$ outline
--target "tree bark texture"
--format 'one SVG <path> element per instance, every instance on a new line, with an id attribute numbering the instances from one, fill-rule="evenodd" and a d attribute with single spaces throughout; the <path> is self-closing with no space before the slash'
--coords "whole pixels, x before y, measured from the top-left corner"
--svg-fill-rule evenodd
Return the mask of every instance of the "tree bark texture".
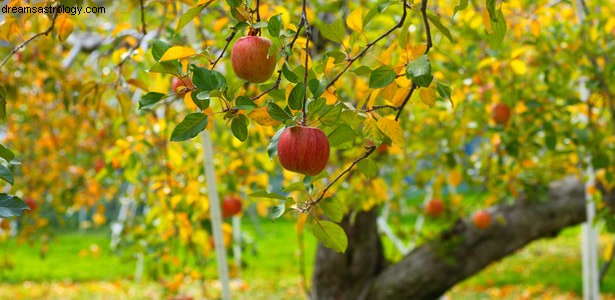
<path id="1" fill-rule="evenodd" d="M 474 227 L 469 219 L 458 220 L 453 226 L 436 238 L 415 249 L 398 262 L 387 267 L 384 259 L 376 223 L 377 214 L 375 210 L 358 214 L 353 223 L 346 217 L 342 224 L 349 237 L 348 250 L 343 254 L 336 253 L 319 245 L 317 250 L 315 267 L 313 276 L 312 299 L 437 299 L 454 285 L 476 273 L 490 264 L 503 258 L 539 238 L 555 236 L 566 227 L 578 224 L 585 220 L 584 185 L 573 176 L 550 184 L 547 201 L 519 198 L 514 204 L 494 206 L 488 209 L 492 219 L 492 225 L 485 230 Z M 614 198 L 612 193 L 605 198 Z"/>

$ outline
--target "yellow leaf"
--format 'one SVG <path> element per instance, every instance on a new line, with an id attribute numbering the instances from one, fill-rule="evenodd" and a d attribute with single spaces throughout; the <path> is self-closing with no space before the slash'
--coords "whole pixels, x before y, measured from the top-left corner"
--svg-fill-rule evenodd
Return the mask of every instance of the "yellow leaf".
<path id="1" fill-rule="evenodd" d="M 435 89 L 429 88 L 421 88 L 420 91 L 420 98 L 423 103 L 431 107 L 435 106 L 436 98 L 436 93 Z"/>
<path id="2" fill-rule="evenodd" d="M 72 32 L 74 27 L 72 20 L 70 20 L 66 14 L 61 14 L 56 20 L 56 25 L 58 29 L 58 37 L 60 41 L 65 41 Z"/>
<path id="3" fill-rule="evenodd" d="M 399 107 L 403 102 L 403 101 L 408 95 L 410 91 L 410 89 L 406 88 L 400 88 L 396 91 L 395 95 L 391 101 L 391 104 Z"/>
<path id="4" fill-rule="evenodd" d="M 515 74 L 519 75 L 523 75 L 526 74 L 527 70 L 526 64 L 522 61 L 518 59 L 517 59 L 510 61 L 510 66 Z"/>
<path id="5" fill-rule="evenodd" d="M 394 144 L 395 144 L 402 148 L 405 146 L 405 139 L 400 124 L 396 121 L 392 119 L 380 118 L 377 123 L 378 128 L 392 140 Z"/>
<path id="6" fill-rule="evenodd" d="M 267 111 L 267 107 L 259 107 L 261 108 L 254 109 L 248 116 L 253 120 L 259 124 L 265 126 L 275 126 L 279 124 L 280 124 L 280 122 L 272 118 L 271 117 Z"/>
<path id="7" fill-rule="evenodd" d="M 191 91 L 187 93 L 185 93 L 183 100 L 186 107 L 187 108 L 191 111 L 196 111 L 198 107 L 196 105 L 192 99 L 192 95 L 191 97 L 192 91 Z"/>
<path id="8" fill-rule="evenodd" d="M 380 94 L 385 100 L 392 101 L 398 89 L 398 85 L 396 84 L 390 84 L 385 87 L 386 88 L 381 89 Z"/>
<path id="9" fill-rule="evenodd" d="M 326 99 L 326 104 L 329 105 L 333 105 L 337 103 L 337 97 L 335 94 L 335 89 L 332 87 L 326 90 L 325 91 L 322 96 L 323 97 Z"/>
<path id="10" fill-rule="evenodd" d="M 229 18 L 228 17 L 224 17 L 219 19 L 214 22 L 213 27 L 214 32 L 220 32 L 223 28 L 224 26 L 228 24 L 229 20 Z"/>
<path id="11" fill-rule="evenodd" d="M 461 173 L 460 172 L 456 170 L 452 170 L 449 174 L 449 183 L 452 185 L 456 187 L 461 183 L 462 177 Z"/>
<path id="12" fill-rule="evenodd" d="M 188 58 L 197 54 L 195 50 L 189 47 L 179 46 L 173 46 L 166 51 L 161 58 L 160 61 L 167 61 L 185 58 Z"/>
<path id="13" fill-rule="evenodd" d="M 297 234 L 301 234 L 304 228 L 305 222 L 307 219 L 308 214 L 302 214 L 304 213 L 298 215 L 296 227 Z"/>
<path id="14" fill-rule="evenodd" d="M 492 34 L 493 33 L 491 25 L 491 19 L 489 15 L 489 13 L 487 9 L 484 9 L 482 15 L 482 17 L 483 23 L 488 34 Z"/>
<path id="15" fill-rule="evenodd" d="M 132 24 L 124 22 L 116 25 L 114 29 L 111 33 L 112 36 L 116 36 L 121 32 L 127 29 L 130 29 Z"/>
<path id="16" fill-rule="evenodd" d="M 606 261 L 610 261 L 613 255 L 613 247 L 609 245 L 613 244 L 612 243 L 611 238 L 607 238 L 608 240 L 607 247 L 605 247 L 604 258 Z"/>
<path id="17" fill-rule="evenodd" d="M 363 30 L 363 17 L 362 19 L 363 9 L 360 7 L 358 7 L 350 13 L 346 21 L 348 27 L 355 31 L 360 32 L 364 31 Z"/>
<path id="18" fill-rule="evenodd" d="M 127 80 L 127 83 L 141 89 L 145 91 L 148 91 L 148 87 L 147 86 L 142 80 L 134 78 L 130 78 L 132 79 Z"/>

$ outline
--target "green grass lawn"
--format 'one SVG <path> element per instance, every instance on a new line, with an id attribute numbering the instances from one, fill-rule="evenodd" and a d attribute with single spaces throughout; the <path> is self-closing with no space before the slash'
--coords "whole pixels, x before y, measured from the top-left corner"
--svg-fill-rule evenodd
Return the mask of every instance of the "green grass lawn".
<path id="1" fill-rule="evenodd" d="M 29 298 L 37 298 L 28 293 L 32 285 L 49 290 L 58 289 L 63 285 L 81 286 L 95 295 L 116 289 L 124 291 L 124 296 L 149 298 L 153 295 L 161 295 L 161 288 L 154 282 L 133 283 L 129 280 L 134 273 L 135 261 L 123 259 L 109 251 L 108 231 L 102 230 L 84 232 L 65 232 L 57 235 L 55 241 L 51 243 L 47 255 L 43 260 L 40 255 L 40 244 L 17 244 L 13 239 L 0 244 L 0 263 L 8 258 L 13 264 L 12 268 L 0 267 L 0 298 L 8 297 L 11 293 L 22 294 Z M 580 241 L 580 227 L 566 229 L 557 238 L 541 240 L 511 256 L 493 264 L 482 272 L 455 287 L 449 294 L 452 298 L 478 299 L 513 289 L 508 295 L 516 295 L 520 297 L 525 293 L 531 292 L 563 294 L 575 298 L 582 293 Z M 260 220 L 264 235 L 259 235 L 249 220 L 243 219 L 243 231 L 254 239 L 255 243 L 244 255 L 246 267 L 241 270 L 242 287 L 237 289 L 241 298 L 252 299 L 282 298 L 287 299 L 303 299 L 297 235 L 293 221 L 279 220 L 275 222 L 264 219 Z M 310 233 L 304 235 L 306 276 L 309 284 L 316 242 Z M 615 272 L 611 268 L 601 289 L 605 297 L 615 295 Z M 210 265 L 207 275 L 215 272 L 215 265 Z M 98 288 L 91 287 L 98 282 Z M 96 255 L 95 247 L 99 249 Z"/>

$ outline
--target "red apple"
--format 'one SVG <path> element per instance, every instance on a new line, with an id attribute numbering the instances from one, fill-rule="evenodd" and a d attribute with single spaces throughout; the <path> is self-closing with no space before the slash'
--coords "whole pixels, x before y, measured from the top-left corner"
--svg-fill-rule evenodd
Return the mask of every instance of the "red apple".
<path id="1" fill-rule="evenodd" d="M 511 114 L 511 110 L 510 109 L 506 104 L 502 103 L 498 103 L 492 106 L 492 117 L 495 122 L 502 125 L 507 123 L 510 118 Z"/>
<path id="2" fill-rule="evenodd" d="M 183 78 L 174 77 L 172 80 L 172 90 L 176 93 L 181 95 L 187 92 L 188 89 L 190 89 L 194 88 L 194 85 L 191 79 L 192 78 L 187 77 Z"/>
<path id="3" fill-rule="evenodd" d="M 27 210 L 23 212 L 27 213 L 30 213 L 35 211 L 38 207 L 38 205 L 36 201 L 30 197 L 29 197 L 25 199 L 25 203 L 29 206 L 30 210 L 29 211 Z"/>
<path id="4" fill-rule="evenodd" d="M 238 39 L 233 46 L 231 52 L 231 61 L 233 70 L 238 77 L 253 83 L 261 83 L 270 78 L 276 66 L 277 60 L 276 52 L 269 56 L 268 51 L 272 44 L 270 40 L 266 38 L 257 36 L 246 36 Z"/>
<path id="5" fill-rule="evenodd" d="M 293 126 L 285 129 L 279 138 L 278 145 L 278 154 L 280 162 L 284 169 L 306 175 L 313 176 L 319 174 L 326 166 L 328 162 L 330 153 L 329 141 L 323 131 L 317 128 L 305 126 Z"/>
<path id="6" fill-rule="evenodd" d="M 430 200 L 429 200 L 425 206 L 425 212 L 427 216 L 432 217 L 437 217 L 443 213 L 444 209 L 444 205 L 443 203 L 440 199 L 434 198 Z"/>
<path id="7" fill-rule="evenodd" d="M 472 221 L 475 227 L 482 229 L 485 229 L 489 227 L 491 222 L 491 217 L 489 213 L 484 210 L 480 210 L 476 212 L 475 213 L 472 218 Z"/>
<path id="8" fill-rule="evenodd" d="M 105 161 L 101 159 L 98 159 L 94 164 L 94 168 L 96 173 L 100 172 L 105 166 Z"/>
<path id="9" fill-rule="evenodd" d="M 222 214 L 224 218 L 232 216 L 238 214 L 242 209 L 242 203 L 240 199 L 238 197 L 234 196 L 227 196 L 223 199 L 222 208 Z"/>

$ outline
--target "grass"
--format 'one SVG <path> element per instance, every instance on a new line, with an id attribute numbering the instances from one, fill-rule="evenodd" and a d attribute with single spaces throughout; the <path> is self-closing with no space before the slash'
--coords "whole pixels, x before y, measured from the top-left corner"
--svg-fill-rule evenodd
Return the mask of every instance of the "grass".
<path id="1" fill-rule="evenodd" d="M 121 298 L 142 299 L 161 298 L 164 294 L 159 284 L 152 281 L 136 283 L 129 280 L 134 271 L 135 262 L 123 260 L 108 250 L 108 233 L 100 230 L 85 233 L 75 232 L 63 232 L 51 244 L 45 260 L 40 257 L 40 244 L 17 244 L 13 239 L 0 244 L 0 265 L 4 257 L 10 257 L 14 268 L 0 267 L 0 298 L 5 299 L 17 294 L 17 298 L 67 299 L 96 298 L 112 299 Z M 582 292 L 580 241 L 579 227 L 564 230 L 557 238 L 538 241 L 515 254 L 491 265 L 480 273 L 456 286 L 448 295 L 452 299 L 471 299 L 500 298 L 505 299 L 559 297 L 563 299 L 579 298 Z M 244 254 L 245 267 L 241 271 L 241 282 L 234 281 L 235 294 L 241 299 L 304 299 L 298 251 L 298 240 L 293 222 L 281 220 L 274 223 L 268 220 L 259 221 L 265 235 L 259 235 L 252 223 L 243 219 L 243 231 L 256 242 Z M 310 233 L 304 235 L 306 276 L 309 285 L 316 243 Z M 615 270 L 611 269 L 601 288 L 604 298 L 615 299 Z M 187 283 L 179 292 L 198 296 L 202 291 L 195 282 Z M 219 293 L 219 286 L 211 277 L 205 283 L 209 290 L 204 297 Z M 607 244 L 603 237 L 601 245 Z"/>

